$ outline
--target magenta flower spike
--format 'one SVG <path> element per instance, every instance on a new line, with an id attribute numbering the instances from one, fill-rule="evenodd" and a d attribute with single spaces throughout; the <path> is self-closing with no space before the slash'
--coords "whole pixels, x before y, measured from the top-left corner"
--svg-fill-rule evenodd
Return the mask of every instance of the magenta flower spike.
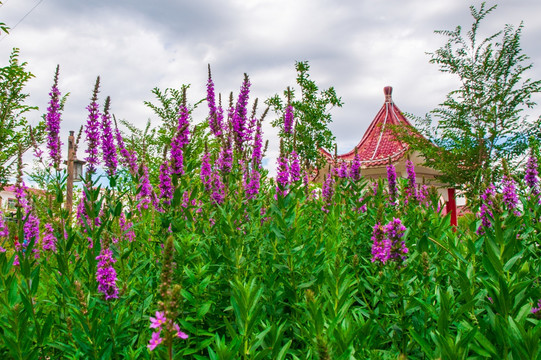
<path id="1" fill-rule="evenodd" d="M 284 115 L 284 132 L 287 136 L 288 135 L 292 134 L 293 130 L 294 115 L 293 106 L 291 105 L 287 105 Z"/>
<path id="2" fill-rule="evenodd" d="M 200 173 L 200 178 L 202 183 L 207 191 L 209 191 L 211 187 L 212 179 L 212 168 L 210 162 L 210 155 L 208 151 L 205 151 L 204 155 L 203 156 L 201 168 Z"/>
<path id="3" fill-rule="evenodd" d="M 254 138 L 254 144 L 252 154 L 252 160 L 253 166 L 260 166 L 263 155 L 263 142 L 261 126 L 261 122 L 259 121 L 258 121 L 256 126 L 256 130 Z"/>
<path id="4" fill-rule="evenodd" d="M 96 166 L 99 162 L 98 154 L 100 142 L 100 125 L 98 120 L 100 116 L 99 107 L 97 103 L 97 96 L 99 89 L 99 83 L 100 79 L 98 76 L 95 86 L 90 105 L 86 107 L 89 112 L 88 119 L 85 128 L 85 132 L 87 144 L 86 154 L 88 155 L 85 159 L 87 163 L 87 170 L 90 175 L 96 171 Z"/>
<path id="5" fill-rule="evenodd" d="M 112 130 L 111 117 L 109 113 L 110 101 L 110 97 L 107 97 L 105 102 L 104 111 L 101 117 L 102 120 L 101 125 L 102 135 L 101 140 L 103 157 L 105 166 L 107 168 L 107 172 L 109 176 L 115 175 L 117 168 L 118 162 L 117 157 L 117 153 L 116 148 L 114 142 L 114 138 Z"/>
<path id="6" fill-rule="evenodd" d="M 532 154 L 529 158 L 527 162 L 526 170 L 524 179 L 527 185 L 531 190 L 534 194 L 538 193 L 537 187 L 538 179 L 538 169 L 537 158 Z"/>
<path id="7" fill-rule="evenodd" d="M 42 247 L 44 251 L 49 251 L 56 252 L 56 245 L 57 239 L 54 235 L 52 224 L 48 223 L 45 226 L 45 233 L 42 240 Z"/>
<path id="8" fill-rule="evenodd" d="M 406 190 L 406 194 L 407 198 L 414 197 L 412 198 L 417 198 L 416 183 L 416 174 L 414 168 L 413 162 L 409 160 L 406 160 L 406 169 L 408 180 L 408 186 Z"/>
<path id="9" fill-rule="evenodd" d="M 249 97 L 249 89 L 251 84 L 247 74 L 244 74 L 244 80 L 240 90 L 237 102 L 234 111 L 232 115 L 232 125 L 235 143 L 237 148 L 243 150 L 243 144 L 246 139 L 247 135 L 247 112 L 247 108 Z"/>
<path id="10" fill-rule="evenodd" d="M 60 165 L 61 155 L 61 144 L 59 136 L 61 118 L 60 107 L 61 107 L 60 100 L 61 93 L 58 89 L 58 84 L 59 66 L 57 66 L 54 78 L 54 82 L 50 94 L 49 92 L 50 99 L 45 120 L 46 124 L 47 140 L 47 146 L 52 163 L 51 163 L 56 169 Z"/>
<path id="11" fill-rule="evenodd" d="M 335 178 L 331 175 L 333 171 L 333 168 L 326 176 L 322 186 L 322 196 L 324 204 L 321 210 L 327 213 L 329 212 L 328 206 L 332 205 L 332 199 L 334 195 L 335 191 L 334 187 L 335 183 Z"/>
<path id="12" fill-rule="evenodd" d="M 516 192 L 516 184 L 513 178 L 508 175 L 504 175 L 502 181 L 503 191 L 503 201 L 509 210 L 515 209 L 517 207 L 519 200 L 518 196 Z"/>
<path id="13" fill-rule="evenodd" d="M 216 163 L 221 172 L 225 174 L 230 172 L 232 170 L 233 160 L 233 151 L 231 147 L 231 142 L 228 136 L 227 142 L 226 140 L 225 146 L 222 146 L 218 159 Z"/>
<path id="14" fill-rule="evenodd" d="M 259 192 L 260 186 L 260 174 L 258 170 L 254 168 L 253 168 L 249 177 L 249 181 L 245 184 L 245 188 L 246 198 L 248 199 L 254 199 Z"/>
<path id="15" fill-rule="evenodd" d="M 481 218 L 482 224 L 478 228 L 476 232 L 479 236 L 485 233 L 485 228 L 491 227 L 491 222 L 489 218 L 493 216 L 492 208 L 493 204 L 493 200 L 496 192 L 495 186 L 493 184 L 489 184 L 489 185 L 481 195 L 482 202 L 479 213 L 477 214 L 478 218 Z"/>
<path id="16" fill-rule="evenodd" d="M 108 300 L 118 298 L 118 289 L 116 283 L 117 279 L 117 275 L 113 265 L 117 261 L 113 257 L 112 251 L 107 248 L 102 248 L 100 255 L 96 257 L 96 260 L 99 260 L 98 267 L 96 274 L 96 279 L 98 283 L 98 291 L 102 293 L 107 301 Z"/>
<path id="17" fill-rule="evenodd" d="M 167 160 L 165 160 L 160 167 L 159 182 L 160 193 L 160 197 L 166 205 L 170 204 L 173 197 L 173 187 L 171 177 L 171 170 L 169 164 Z"/>
<path id="18" fill-rule="evenodd" d="M 207 85 L 207 102 L 209 109 L 209 126 L 214 136 L 218 137 L 222 135 L 223 110 L 221 107 L 217 108 L 216 103 L 215 95 L 214 84 L 211 77 L 210 64 L 208 70 L 209 73 Z"/>
<path id="19" fill-rule="evenodd" d="M 395 168 L 393 164 L 389 164 L 387 167 L 388 186 L 389 190 L 389 194 L 390 202 L 394 203 L 397 197 L 397 188 L 396 177 L 397 177 Z"/>
<path id="20" fill-rule="evenodd" d="M 360 158 L 357 152 L 356 152 L 353 160 L 350 165 L 349 173 L 349 177 L 353 180 L 356 181 L 360 180 L 361 176 L 361 165 Z"/>
<path id="21" fill-rule="evenodd" d="M 9 230 L 7 225 L 4 220 L 4 216 L 2 211 L 0 209 L 0 238 L 7 238 L 9 235 Z"/>
<path id="22" fill-rule="evenodd" d="M 222 181 L 221 178 L 220 174 L 217 172 L 213 172 L 212 177 L 212 192 L 210 196 L 213 204 L 220 204 L 224 201 L 225 197 L 225 186 Z"/>
<path id="23" fill-rule="evenodd" d="M 137 157 L 135 151 L 130 152 L 126 149 L 124 141 L 122 136 L 115 122 L 115 134 L 117 145 L 121 155 L 121 164 L 127 167 L 133 176 L 137 173 Z"/>
<path id="24" fill-rule="evenodd" d="M 393 218 L 384 228 L 386 236 L 391 245 L 391 250 L 389 259 L 399 262 L 404 262 L 406 259 L 406 255 L 409 251 L 405 244 L 405 242 L 401 239 L 404 235 L 406 228 L 398 218 Z"/>
<path id="25" fill-rule="evenodd" d="M 32 239 L 38 240 L 40 235 L 39 225 L 40 223 L 39 218 L 30 212 L 25 223 L 23 228 L 24 234 L 24 239 L 23 246 L 26 248 Z"/>
<path id="26" fill-rule="evenodd" d="M 371 238 L 373 242 L 371 251 L 372 255 L 371 261 L 374 262 L 378 261 L 383 264 L 387 262 L 390 257 L 391 251 L 391 244 L 389 240 L 385 236 L 385 231 L 383 226 L 378 222 L 373 228 L 373 232 Z"/>
<path id="27" fill-rule="evenodd" d="M 134 241 L 136 236 L 134 230 L 133 226 L 133 222 L 128 222 L 124 213 L 125 212 L 121 212 L 119 219 L 119 222 L 120 228 L 124 235 L 126 239 L 130 242 Z"/>
<path id="28" fill-rule="evenodd" d="M 394 219 L 384 226 L 382 226 L 379 222 L 374 226 L 372 238 L 373 242 L 372 249 L 372 262 L 378 262 L 385 264 L 389 261 L 394 261 L 401 264 L 407 259 L 406 255 L 409 251 L 402 239 L 406 230 L 406 228 L 398 218 L 392 218 Z"/>
<path id="29" fill-rule="evenodd" d="M 289 173 L 288 160 L 286 156 L 281 155 L 277 160 L 278 165 L 277 170 L 276 182 L 277 182 L 276 192 L 278 196 L 283 196 L 287 195 L 287 187 L 289 184 Z"/>
<path id="30" fill-rule="evenodd" d="M 189 112 L 187 106 L 184 104 L 180 106 L 179 112 L 178 125 L 177 131 L 171 142 L 171 165 L 172 173 L 179 175 L 184 174 L 183 161 L 183 149 L 189 142 L 189 137 L 190 133 L 189 126 Z"/>
<path id="31" fill-rule="evenodd" d="M 153 190 L 149 178 L 148 170 L 147 166 L 143 164 L 142 169 L 141 186 L 139 193 L 137 195 L 137 199 L 140 201 L 137 206 L 140 212 L 142 207 L 147 210 L 150 203 L 151 203 L 152 199 Z"/>
<path id="32" fill-rule="evenodd" d="M 291 180 L 291 182 L 295 182 L 301 180 L 301 175 L 300 160 L 298 154 L 294 150 L 291 154 L 291 162 L 289 168 L 290 172 L 289 172 Z"/>
<path id="33" fill-rule="evenodd" d="M 343 160 L 340 164 L 340 166 L 338 169 L 337 174 L 339 178 L 345 178 L 348 176 L 348 172 L 347 163 L 344 161 Z"/>

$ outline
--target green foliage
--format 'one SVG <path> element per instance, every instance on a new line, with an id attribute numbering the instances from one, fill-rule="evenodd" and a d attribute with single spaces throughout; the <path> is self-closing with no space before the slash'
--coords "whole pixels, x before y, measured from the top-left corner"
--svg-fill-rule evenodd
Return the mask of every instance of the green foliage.
<path id="1" fill-rule="evenodd" d="M 5 183 L 9 177 L 13 174 L 13 167 L 16 163 L 16 157 L 21 145 L 23 152 L 30 148 L 32 144 L 30 133 L 30 126 L 25 116 L 29 112 L 38 108 L 24 104 L 29 95 L 24 93 L 24 86 L 34 75 L 25 70 L 27 62 L 19 63 L 19 50 L 15 47 L 10 56 L 9 65 L 0 68 L 0 184 Z M 36 139 L 39 141 L 42 135 L 43 127 L 43 123 L 40 123 L 37 127 L 33 129 Z"/>
<path id="2" fill-rule="evenodd" d="M 485 203 L 485 222 L 472 216 L 456 228 L 450 226 L 450 215 L 442 215 L 437 190 L 413 191 L 407 179 L 398 179 L 396 201 L 389 201 L 388 183 L 382 178 L 375 182 L 335 177 L 330 197 L 322 198 L 320 185 L 292 181 L 278 189 L 262 170 L 259 192 L 247 197 L 245 152 L 233 152 L 230 170 L 216 168 L 213 181 L 219 177 L 224 195 L 219 202 L 214 195 L 217 186 L 201 177 L 201 137 L 195 135 L 185 149 L 184 173 L 171 175 L 172 196 L 150 199 L 153 194 L 144 194 L 144 173 L 120 168 L 116 175 L 107 175 L 108 187 L 101 177 L 89 174 L 75 215 L 63 206 L 67 177 L 64 171 L 46 165 L 39 178 L 46 186 L 43 194 L 27 195 L 30 207 L 20 207 L 7 239 L 2 231 L 0 258 L 0 354 L 3 358 L 24 359 L 56 358 L 77 359 L 305 359 L 310 360 L 333 359 L 535 359 L 541 357 L 539 312 L 532 311 L 541 302 L 540 273 L 541 208 L 538 191 L 518 181 L 519 206 L 512 207 L 500 193 Z M 406 228 L 401 239 L 409 251 L 382 263 L 374 255 L 374 230 L 399 219 Z M 116 274 L 117 297 L 107 298 L 97 281 L 104 271 L 99 258 L 105 248 L 113 252 L 109 264 Z M 30 215 L 39 215 L 41 236 L 29 235 Z M 46 224 L 53 228 L 56 250 L 44 247 Z M 211 160 L 218 158 L 219 147 L 209 148 Z M 161 341 L 154 348 L 149 341 L 155 333 Z M 179 336 L 174 325 L 190 337 Z"/>
<path id="3" fill-rule="evenodd" d="M 522 23 L 516 28 L 508 24 L 500 31 L 480 40 L 480 30 L 484 20 L 497 6 L 487 8 L 483 2 L 479 8 L 469 7 L 474 21 L 470 29 L 465 35 L 459 25 L 453 30 L 435 31 L 448 38 L 446 44 L 432 53 L 430 62 L 439 66 L 441 72 L 454 75 L 459 82 L 459 87 L 448 94 L 445 101 L 437 108 L 430 112 L 425 119 L 418 119 L 417 123 L 426 139 L 413 135 L 408 137 L 414 148 L 424 155 L 427 165 L 442 172 L 442 180 L 474 192 L 484 181 L 493 179 L 495 165 L 502 159 L 510 161 L 525 153 L 529 145 L 529 136 L 539 139 L 540 119 L 529 121 L 523 113 L 524 109 L 533 107 L 532 95 L 541 91 L 541 81 L 533 81 L 526 76 L 532 65 L 520 47 L 520 38 L 523 28 Z"/>
<path id="4" fill-rule="evenodd" d="M 311 80 L 309 74 L 310 66 L 306 60 L 295 64 L 297 75 L 296 81 L 300 89 L 300 98 L 295 98 L 295 90 L 289 88 L 284 91 L 285 102 L 277 94 L 265 101 L 280 116 L 272 122 L 273 127 L 279 127 L 279 132 L 284 142 L 284 153 L 290 153 L 295 149 L 300 157 L 302 165 L 307 169 L 320 166 L 325 163 L 319 148 L 330 150 L 335 146 L 335 138 L 328 127 L 332 120 L 330 112 L 333 106 L 342 107 L 341 98 L 337 96 L 333 87 L 320 91 L 315 81 Z M 284 116 L 286 107 L 290 104 L 294 109 L 294 134 L 288 135 L 284 133 Z"/>

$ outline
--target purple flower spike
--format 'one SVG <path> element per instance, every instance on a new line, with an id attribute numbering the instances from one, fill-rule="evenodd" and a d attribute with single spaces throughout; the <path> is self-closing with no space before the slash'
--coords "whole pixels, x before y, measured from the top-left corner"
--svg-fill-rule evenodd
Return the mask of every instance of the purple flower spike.
<path id="1" fill-rule="evenodd" d="M 277 184 L 276 191 L 277 195 L 285 196 L 287 193 L 287 187 L 289 183 L 289 171 L 287 157 L 284 156 L 280 156 L 277 161 L 278 162 L 277 175 L 276 180 Z"/>
<path id="2" fill-rule="evenodd" d="M 291 182 L 295 182 L 300 180 L 301 178 L 301 173 L 300 162 L 298 154 L 294 150 L 291 154 L 290 174 Z"/>
<path id="3" fill-rule="evenodd" d="M 202 183 L 207 191 L 209 191 L 211 187 L 212 177 L 212 170 L 210 162 L 210 155 L 208 151 L 206 151 L 203 156 L 200 174 L 200 178 Z"/>
<path id="4" fill-rule="evenodd" d="M 410 197 L 417 198 L 416 183 L 416 174 L 414 168 L 413 162 L 409 160 L 406 160 L 406 168 L 408 180 L 408 186 L 406 189 L 406 196 L 408 200 Z"/>
<path id="5" fill-rule="evenodd" d="M 113 257 L 112 251 L 107 248 L 102 248 L 100 255 L 96 257 L 96 260 L 99 260 L 98 267 L 96 274 L 96 279 L 98 283 L 98 291 L 105 295 L 105 300 L 107 300 L 118 298 L 118 289 L 116 284 L 117 278 L 116 272 L 113 265 L 116 261 Z"/>
<path id="6" fill-rule="evenodd" d="M 29 213 L 28 216 L 27 220 L 24 224 L 24 240 L 23 244 L 25 247 L 29 244 L 32 239 L 36 239 L 36 243 L 40 235 L 39 226 L 40 223 L 39 218 L 32 213 Z"/>
<path id="7" fill-rule="evenodd" d="M 217 161 L 217 165 L 221 172 L 225 174 L 230 172 L 232 168 L 233 160 L 233 152 L 231 148 L 231 142 L 229 138 L 228 138 L 225 145 L 221 148 L 218 160 Z"/>
<path id="8" fill-rule="evenodd" d="M 533 154 L 529 157 L 526 168 L 525 178 L 524 178 L 527 185 L 535 195 L 538 193 L 537 187 L 538 179 L 538 169 L 537 159 Z"/>
<path id="9" fill-rule="evenodd" d="M 373 242 L 372 247 L 372 257 L 371 261 L 374 262 L 378 261 L 385 264 L 390 257 L 391 248 L 391 244 L 389 240 L 385 236 L 385 232 L 383 226 L 378 222 L 373 228 L 372 238 L 371 238 Z"/>
<path id="10" fill-rule="evenodd" d="M 59 66 L 57 66 L 54 79 L 54 83 L 49 94 L 50 98 L 49 106 L 47 109 L 46 121 L 47 141 L 47 147 L 49 150 L 49 154 L 52 161 L 52 165 L 56 168 L 59 166 L 61 157 L 60 149 L 62 144 L 60 141 L 59 136 L 61 118 L 60 107 L 60 92 L 57 87 L 58 83 Z"/>
<path id="11" fill-rule="evenodd" d="M 260 184 L 260 174 L 258 170 L 254 168 L 252 170 L 250 178 L 248 182 L 245 186 L 245 191 L 247 200 L 248 199 L 254 199 L 259 192 Z"/>
<path id="12" fill-rule="evenodd" d="M 284 116 L 284 133 L 288 135 L 292 133 L 293 132 L 293 128 L 294 116 L 293 106 L 289 105 L 286 108 Z"/>
<path id="13" fill-rule="evenodd" d="M 209 75 L 207 85 L 207 101 L 209 109 L 209 126 L 214 136 L 218 137 L 222 135 L 223 109 L 216 107 L 215 93 L 214 88 L 214 84 L 211 77 L 210 64 L 209 66 Z"/>
<path id="14" fill-rule="evenodd" d="M 389 187 L 389 199 L 391 203 L 394 203 L 397 197 L 397 188 L 396 177 L 397 177 L 395 168 L 393 164 L 391 164 L 387 166 L 388 187 Z"/>
<path id="15" fill-rule="evenodd" d="M 164 161 L 160 167 L 160 172 L 159 176 L 160 184 L 159 182 L 160 194 L 160 198 L 163 199 L 165 204 L 169 205 L 173 196 L 173 189 L 171 177 L 171 172 L 169 164 L 167 161 Z"/>
<path id="16" fill-rule="evenodd" d="M 173 173 L 179 175 L 184 174 L 183 163 L 183 147 L 189 143 L 189 137 L 190 133 L 189 128 L 189 113 L 188 109 L 185 104 L 180 106 L 177 131 L 171 143 L 171 165 Z"/>
<path id="17" fill-rule="evenodd" d="M 44 225 L 46 230 L 42 240 L 42 247 L 44 251 L 49 251 L 56 252 L 56 244 L 57 240 L 55 236 L 54 237 L 54 233 L 52 225 L 48 223 L 48 224 Z"/>
<path id="18" fill-rule="evenodd" d="M 502 180 L 503 190 L 503 202 L 507 207 L 509 211 L 516 208 L 519 200 L 518 196 L 516 192 L 516 184 L 513 178 L 508 175 L 504 175 Z"/>
<path id="19" fill-rule="evenodd" d="M 332 175 L 331 176 L 332 170 L 326 177 L 324 183 L 323 181 L 322 190 L 322 196 L 324 203 L 322 210 L 327 213 L 329 212 L 328 205 L 329 207 L 332 203 L 332 199 L 334 195 L 335 189 L 334 190 L 335 181 Z"/>
<path id="20" fill-rule="evenodd" d="M 356 181 L 360 180 L 361 176 L 361 165 L 360 158 L 357 152 L 356 152 L 350 168 L 349 171 L 349 176 L 352 180 Z"/>
<path id="21" fill-rule="evenodd" d="M 113 176 L 116 172 L 118 163 L 116 153 L 117 153 L 114 141 L 111 124 L 111 117 L 109 113 L 110 97 L 107 97 L 105 102 L 104 111 L 102 115 L 101 130 L 102 128 L 102 137 L 101 139 L 103 156 L 105 165 L 109 176 Z"/>
<path id="22" fill-rule="evenodd" d="M 9 230 L 7 225 L 4 220 L 4 216 L 1 210 L 0 212 L 0 238 L 5 237 L 3 238 L 7 238 L 9 235 Z"/>
<path id="23" fill-rule="evenodd" d="M 404 235 L 406 228 L 398 218 L 394 218 L 384 227 L 387 238 L 391 244 L 391 248 L 390 259 L 399 262 L 404 262 L 406 259 L 406 255 L 409 251 L 405 244 L 401 239 Z"/>
<path id="24" fill-rule="evenodd" d="M 125 237 L 129 242 L 133 242 L 134 241 L 136 236 L 134 230 L 133 226 L 133 222 L 128 222 L 125 216 L 124 212 L 121 212 L 119 219 L 119 223 L 121 231 L 122 231 L 125 236 Z"/>
<path id="25" fill-rule="evenodd" d="M 480 211 L 477 215 L 481 219 L 482 223 L 477 230 L 477 234 L 481 235 L 485 233 L 485 228 L 488 228 L 492 226 L 490 218 L 494 216 L 491 209 L 494 203 L 493 202 L 496 191 L 494 184 L 490 184 L 481 195 L 482 202 L 481 206 Z"/>
<path id="26" fill-rule="evenodd" d="M 127 167 L 132 175 L 135 176 L 137 169 L 137 157 L 135 151 L 130 152 L 126 148 L 124 143 L 123 138 L 117 126 L 115 120 L 115 135 L 117 143 L 118 148 L 122 157 L 121 158 L 121 164 Z"/>
<path id="27" fill-rule="evenodd" d="M 254 139 L 254 143 L 252 155 L 252 161 L 254 166 L 260 166 L 263 155 L 263 149 L 262 151 L 263 142 L 261 126 L 260 120 L 257 124 L 256 131 Z"/>
<path id="28" fill-rule="evenodd" d="M 149 179 L 148 169 L 146 165 L 142 165 L 142 171 L 143 173 L 141 179 L 141 187 L 139 192 L 137 195 L 137 199 L 140 201 L 137 206 L 140 212 L 142 207 L 148 210 L 148 206 L 152 201 L 152 197 L 153 191 L 152 186 Z"/>
<path id="29" fill-rule="evenodd" d="M 97 103 L 97 96 L 99 88 L 99 83 L 100 79 L 98 76 L 95 86 L 90 105 L 86 108 L 89 112 L 87 123 L 85 128 L 86 140 L 88 144 L 86 151 L 88 155 L 85 159 L 87 163 L 87 170 L 90 175 L 96 171 L 96 165 L 99 164 L 98 151 L 100 143 L 99 119 L 100 115 L 99 110 L 99 106 Z"/>
<path id="30" fill-rule="evenodd" d="M 215 172 L 212 175 L 212 192 L 210 196 L 213 204 L 221 204 L 225 198 L 225 187 L 221 179 L 221 177 L 219 173 Z"/>
<path id="31" fill-rule="evenodd" d="M 378 262 L 385 264 L 389 261 L 394 261 L 402 264 L 406 259 L 406 255 L 409 251 L 402 239 L 406 230 L 406 228 L 398 218 L 393 218 L 387 225 L 383 226 L 379 223 L 374 226 L 372 240 L 373 240 L 372 251 L 372 262 Z"/>
<path id="32" fill-rule="evenodd" d="M 26 196 L 26 190 L 27 188 L 23 180 L 20 184 L 16 184 L 15 189 L 15 195 L 17 202 L 22 209 L 25 215 L 27 213 L 31 210 L 30 207 L 28 200 Z"/>
<path id="33" fill-rule="evenodd" d="M 242 150 L 243 146 L 243 142 L 246 140 L 247 124 L 247 108 L 249 97 L 249 89 L 251 84 L 247 75 L 248 74 L 244 74 L 244 80 L 240 90 L 239 96 L 236 104 L 234 112 L 232 116 L 232 125 L 234 136 L 234 140 L 237 148 Z"/>
<path id="34" fill-rule="evenodd" d="M 339 168 L 338 167 L 337 174 L 339 178 L 345 178 L 348 176 L 347 171 L 347 163 L 343 161 L 342 161 Z"/>

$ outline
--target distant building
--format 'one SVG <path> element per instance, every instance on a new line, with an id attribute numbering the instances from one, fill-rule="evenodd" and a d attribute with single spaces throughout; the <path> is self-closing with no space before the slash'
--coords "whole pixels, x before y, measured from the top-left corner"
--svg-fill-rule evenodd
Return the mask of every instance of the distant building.
<path id="1" fill-rule="evenodd" d="M 355 148 L 346 153 L 334 156 L 325 150 L 321 150 L 331 165 L 338 166 L 344 161 L 350 163 L 354 159 L 356 151 L 359 156 L 361 163 L 361 172 L 362 176 L 369 179 L 386 178 L 387 174 L 386 167 L 391 163 L 395 166 L 398 177 L 407 177 L 406 166 L 406 160 L 411 160 L 415 167 L 417 185 L 427 184 L 436 186 L 444 202 L 446 202 L 448 211 L 454 210 L 453 222 L 456 226 L 456 210 L 455 189 L 449 188 L 438 180 L 439 171 L 423 166 L 423 158 L 419 153 L 411 150 L 408 144 L 398 139 L 392 129 L 394 127 L 413 127 L 392 100 L 392 87 L 388 86 L 384 88 L 385 102 L 373 120 L 358 144 Z M 315 181 L 321 181 L 329 168 L 321 170 Z"/>
<path id="2" fill-rule="evenodd" d="M 4 213 L 8 212 L 12 212 L 16 211 L 16 206 L 15 187 L 12 185 L 8 185 L 10 186 L 5 186 L 3 190 L 0 191 L 0 211 L 4 212 Z"/>
<path id="3" fill-rule="evenodd" d="M 15 192 L 15 185 L 6 185 L 0 192 L 0 211 L 5 214 L 14 213 L 16 212 L 16 206 L 17 202 Z M 27 192 L 32 194 L 36 194 L 43 195 L 44 191 L 37 189 L 31 188 L 27 188 Z"/>

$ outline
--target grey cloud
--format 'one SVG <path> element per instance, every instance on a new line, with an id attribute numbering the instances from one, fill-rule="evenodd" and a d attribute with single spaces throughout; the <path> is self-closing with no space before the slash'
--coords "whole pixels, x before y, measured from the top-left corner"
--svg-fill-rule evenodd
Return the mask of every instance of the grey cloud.
<path id="1" fill-rule="evenodd" d="M 251 75 L 253 95 L 261 100 L 295 84 L 294 61 L 310 60 L 312 77 L 322 89 L 333 85 L 344 102 L 344 107 L 333 109 L 333 129 L 341 151 L 348 151 L 355 145 L 383 103 L 382 87 L 389 85 L 394 87 L 393 97 L 401 110 L 421 116 L 437 105 L 456 84 L 456 80 L 437 71 L 437 67 L 428 63 L 429 57 L 424 53 L 436 50 L 446 39 L 432 33 L 436 29 L 451 29 L 460 24 L 467 29 L 471 22 L 467 2 L 455 1 L 398 0 L 344 1 L 318 0 L 191 1 L 75 0 L 49 0 L 43 2 L 12 34 L 0 43 L 0 57 L 5 62 L 12 46 L 21 47 L 21 56 L 37 76 L 29 87 L 33 100 L 45 111 L 53 71 L 57 63 L 61 64 L 61 85 L 71 93 L 65 115 L 66 127 L 74 128 L 83 123 L 95 76 L 102 75 L 102 96 L 111 95 L 113 110 L 119 116 L 142 125 L 152 114 L 141 102 L 152 99 L 150 91 L 153 87 L 178 87 L 184 83 L 191 83 L 190 98 L 199 99 L 204 96 L 207 64 L 211 64 L 217 89 L 227 98 L 229 90 L 237 93 L 245 72 Z M 518 25 L 524 18 L 523 49 L 535 65 L 529 76 L 535 79 L 541 79 L 541 50 L 537 45 L 541 32 L 541 25 L 536 18 L 541 11 L 541 3 L 536 0 L 518 0 L 504 3 L 487 19 L 485 31 L 499 30 L 507 23 Z M 18 20 L 35 2 L 29 0 L 7 1 L 2 8 L 4 18 L 0 20 L 10 24 Z"/>

